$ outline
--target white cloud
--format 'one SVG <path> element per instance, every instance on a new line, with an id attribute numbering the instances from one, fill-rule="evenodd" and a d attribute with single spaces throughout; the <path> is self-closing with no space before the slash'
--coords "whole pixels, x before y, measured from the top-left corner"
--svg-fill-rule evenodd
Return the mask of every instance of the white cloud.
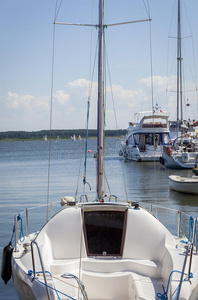
<path id="1" fill-rule="evenodd" d="M 12 130 L 35 130 L 48 129 L 49 125 L 50 97 L 39 97 L 27 94 L 20 95 L 15 92 L 8 92 L 6 96 L 0 98 L 1 112 L 0 125 L 1 131 Z M 106 88 L 106 97 L 107 101 L 106 112 L 106 120 L 107 128 L 116 129 L 114 111 L 115 107 L 118 128 L 126 128 L 129 121 L 133 121 L 133 116 L 136 112 L 148 110 L 152 110 L 151 77 L 140 79 L 133 89 L 125 88 L 120 85 L 113 85 L 112 89 L 108 84 Z M 53 122 L 52 127 L 60 129 L 63 128 L 84 128 L 86 122 L 87 104 L 89 85 L 89 81 L 85 79 L 81 78 L 66 84 L 64 89 L 60 89 L 54 92 L 53 101 Z M 167 77 L 153 76 L 154 90 L 154 94 L 153 101 L 155 106 L 156 101 L 162 109 L 171 112 L 171 119 L 175 119 L 176 111 L 176 93 L 166 93 Z M 90 114 L 90 128 L 95 128 L 97 121 L 97 82 L 92 82 L 92 86 L 90 105 L 91 109 Z M 169 90 L 175 90 L 175 78 L 174 76 L 169 79 Z M 190 98 L 191 108 L 195 102 L 195 98 Z M 113 92 L 113 100 L 112 97 L 112 90 Z"/>
<path id="2" fill-rule="evenodd" d="M 87 88 L 89 85 L 89 81 L 83 78 L 79 79 L 78 79 L 72 82 L 70 82 L 66 85 L 69 87 L 76 88 Z"/>
<path id="3" fill-rule="evenodd" d="M 64 105 L 68 103 L 70 99 L 70 95 L 65 93 L 63 92 L 65 91 L 59 90 L 54 94 L 55 101 L 56 99 L 58 103 L 62 105 Z"/>

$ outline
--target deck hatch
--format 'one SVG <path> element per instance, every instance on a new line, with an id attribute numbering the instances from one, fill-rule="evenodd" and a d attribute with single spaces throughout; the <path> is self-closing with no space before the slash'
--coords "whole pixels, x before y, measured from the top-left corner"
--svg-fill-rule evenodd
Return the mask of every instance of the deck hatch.
<path id="1" fill-rule="evenodd" d="M 126 211 L 108 210 L 107 211 L 103 210 L 84 211 L 84 230 L 88 256 L 121 256 L 122 252 L 125 229 L 125 225 Z"/>

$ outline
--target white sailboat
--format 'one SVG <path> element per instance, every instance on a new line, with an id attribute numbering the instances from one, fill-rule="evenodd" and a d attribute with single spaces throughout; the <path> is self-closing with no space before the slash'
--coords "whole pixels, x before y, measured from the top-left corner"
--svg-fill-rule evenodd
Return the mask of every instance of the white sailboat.
<path id="1" fill-rule="evenodd" d="M 73 136 L 71 136 L 72 141 L 76 141 L 76 137 L 74 133 Z"/>
<path id="2" fill-rule="evenodd" d="M 182 62 L 183 60 L 181 50 L 182 52 L 181 46 L 181 42 L 182 38 L 181 33 L 181 19 L 180 14 L 181 16 L 180 0 L 178 0 L 178 13 L 177 46 L 177 137 L 174 141 L 172 146 L 165 145 L 163 148 L 163 152 L 160 161 L 162 164 L 169 168 L 181 168 L 192 169 L 195 163 L 196 157 L 198 153 L 198 136 L 190 134 L 188 130 L 187 122 L 184 122 L 183 117 L 182 102 L 183 104 L 183 98 L 182 67 Z"/>
<path id="3" fill-rule="evenodd" d="M 104 0 L 99 0 L 99 24 L 96 25 L 99 31 L 98 70 L 98 125 L 97 174 L 97 200 L 92 202 L 80 201 L 71 197 L 63 197 L 62 204 L 66 206 L 53 217 L 36 233 L 27 234 L 22 242 L 18 237 L 17 222 L 18 218 L 16 216 L 15 233 L 15 245 L 11 253 L 12 275 L 17 294 L 20 300 L 67 299 L 101 300 L 164 299 L 198 299 L 198 257 L 196 253 L 195 240 L 196 219 L 194 219 L 193 236 L 189 241 L 185 239 L 187 244 L 182 243 L 180 237 L 173 236 L 160 221 L 144 208 L 140 207 L 138 203 L 129 201 L 123 202 L 118 202 L 109 195 L 108 199 L 104 193 L 105 180 L 103 156 L 104 148 L 103 140 L 104 116 L 103 104 L 104 98 L 103 88 L 104 78 L 104 30 L 109 25 L 103 24 L 104 8 Z M 9 271 L 5 267 L 4 280 L 8 281 Z M 86 184 L 86 176 L 83 183 Z"/>
<path id="4" fill-rule="evenodd" d="M 171 145 L 171 140 L 169 130 L 169 113 L 165 112 L 158 108 L 157 103 L 156 106 L 153 110 L 154 111 L 137 113 L 135 115 L 139 122 L 130 122 L 127 131 L 126 137 L 121 141 L 119 155 L 124 157 L 127 160 L 131 160 L 140 162 L 151 161 L 159 161 L 162 154 L 164 144 L 165 145 Z"/>

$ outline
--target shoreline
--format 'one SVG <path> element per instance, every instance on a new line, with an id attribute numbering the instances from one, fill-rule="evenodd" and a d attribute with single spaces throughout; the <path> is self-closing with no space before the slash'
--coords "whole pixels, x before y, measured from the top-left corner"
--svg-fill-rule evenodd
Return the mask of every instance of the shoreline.
<path id="1" fill-rule="evenodd" d="M 57 139 L 52 138 L 50 139 L 49 137 L 47 141 L 43 141 L 41 138 L 23 139 L 17 138 L 19 139 L 13 138 L 6 138 L 8 139 L 4 138 L 6 139 L 0 139 L 0 142 L 18 142 L 35 141 L 39 141 L 45 143 L 49 142 L 50 141 L 58 142 Z M 106 137 L 105 138 L 105 139 L 114 138 L 120 139 L 122 137 L 118 136 L 108 136 Z M 71 140 L 71 138 L 67 137 L 63 138 L 60 138 L 59 141 L 66 140 Z M 97 139 L 97 137 L 92 137 L 94 136 L 87 138 L 89 139 Z M 82 137 L 82 140 L 85 140 L 86 138 L 87 137 Z M 80 140 L 78 139 L 77 138 L 75 142 Z"/>

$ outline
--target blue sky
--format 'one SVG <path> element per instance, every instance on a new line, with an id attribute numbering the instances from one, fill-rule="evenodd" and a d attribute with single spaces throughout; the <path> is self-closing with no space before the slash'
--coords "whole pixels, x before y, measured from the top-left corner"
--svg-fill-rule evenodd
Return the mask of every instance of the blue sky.
<path id="1" fill-rule="evenodd" d="M 170 112 L 171 120 L 176 118 L 176 92 L 167 92 L 166 89 L 175 91 L 176 79 L 176 40 L 167 36 L 176 37 L 176 12 L 177 0 L 150 0 L 149 3 L 152 22 L 110 27 L 106 31 L 106 44 L 109 74 L 106 75 L 107 106 L 106 121 L 106 129 L 116 129 L 115 119 L 111 93 L 112 89 L 118 128 L 126 128 L 136 112 L 144 110 L 151 110 L 152 105 L 151 82 L 150 35 L 149 29 L 151 25 L 153 90 L 153 101 L 158 103 L 161 108 Z M 51 99 L 52 57 L 53 24 L 56 0 L 0 0 L 0 35 L 1 39 L 0 58 L 0 131 L 19 130 L 35 131 L 49 128 L 50 103 Z M 72 129 L 85 127 L 89 80 L 90 61 L 93 69 L 97 37 L 96 29 L 56 25 L 55 30 L 55 47 L 53 93 L 53 114 L 52 129 Z M 186 90 L 195 89 L 196 77 L 191 76 L 197 68 L 198 38 L 198 21 L 197 17 L 198 9 L 198 0 L 181 0 L 182 8 L 182 27 L 184 39 L 183 63 L 185 71 L 184 85 Z M 105 0 L 105 23 L 123 22 L 148 18 L 143 0 Z M 77 23 L 92 23 L 92 5 L 94 1 L 93 16 L 93 24 L 97 23 L 98 17 L 97 13 L 98 1 L 86 0 L 63 0 L 57 21 Z M 185 117 L 198 119 L 198 101 L 196 93 L 191 92 L 184 95 L 184 100 L 189 99 L 190 104 L 188 108 L 184 105 Z M 92 90 L 90 120 L 90 128 L 96 128 L 97 72 L 95 68 Z M 193 34 L 195 61 L 192 50 L 192 39 L 187 37 Z M 91 35 L 92 37 L 92 53 L 90 59 L 90 53 Z"/>

